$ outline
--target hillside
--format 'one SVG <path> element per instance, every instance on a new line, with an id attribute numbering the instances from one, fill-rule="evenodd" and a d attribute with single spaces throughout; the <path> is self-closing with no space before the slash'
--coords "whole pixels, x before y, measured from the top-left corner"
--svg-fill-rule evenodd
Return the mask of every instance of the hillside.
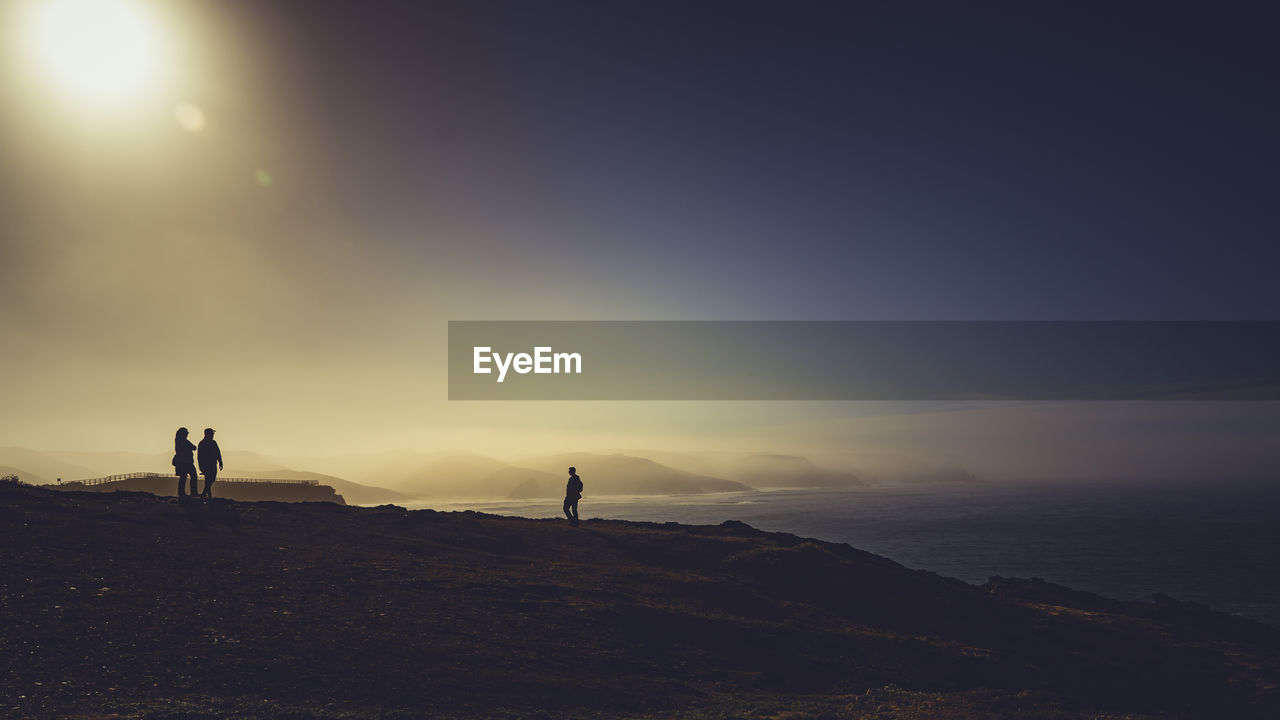
<path id="1" fill-rule="evenodd" d="M 1166 599 L 1154 605 L 1118 602 L 1044 583 L 1001 579 L 981 588 L 912 569 L 850 547 L 757 531 L 739 523 L 700 527 L 591 520 L 574 529 L 558 521 L 327 504 L 237 503 L 186 504 L 141 493 L 64 493 L 0 483 L 0 664 L 0 695 L 10 716 L 147 718 L 248 716 L 301 718 L 532 717 L 599 718 L 1130 718 L 1265 718 L 1280 713 L 1280 631 Z"/>
<path id="2" fill-rule="evenodd" d="M 314 480 L 321 485 L 331 487 L 350 504 L 371 505 L 403 501 L 410 497 L 403 493 L 353 482 L 339 477 L 319 473 L 284 469 L 286 470 L 259 470 L 251 472 L 254 477 L 266 479 L 289 479 Z"/>

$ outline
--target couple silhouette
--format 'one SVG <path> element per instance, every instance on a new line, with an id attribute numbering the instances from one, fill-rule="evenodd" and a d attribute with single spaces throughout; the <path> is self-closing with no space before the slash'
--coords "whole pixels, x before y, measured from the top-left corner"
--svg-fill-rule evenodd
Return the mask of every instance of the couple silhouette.
<path id="1" fill-rule="evenodd" d="M 212 499 L 211 489 L 217 474 L 224 467 L 220 449 L 213 437 L 215 432 L 212 428 L 205 428 L 203 439 L 198 446 L 190 442 L 188 438 L 189 430 L 180 426 L 175 436 L 175 453 L 172 461 L 178 480 L 178 496 L 180 500 L 187 497 L 185 490 L 189 478 L 190 496 Z M 198 450 L 199 471 L 206 476 L 203 492 L 197 495 L 197 479 L 196 459 L 192 454 Z"/>

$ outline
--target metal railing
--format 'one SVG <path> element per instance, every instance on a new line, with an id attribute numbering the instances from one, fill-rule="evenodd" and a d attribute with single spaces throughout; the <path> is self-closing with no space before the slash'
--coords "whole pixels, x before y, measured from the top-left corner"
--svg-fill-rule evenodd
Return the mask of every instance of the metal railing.
<path id="1" fill-rule="evenodd" d="M 172 479 L 176 477 L 173 473 L 133 472 L 95 478 L 71 481 L 63 484 L 79 483 L 86 486 L 99 485 L 131 479 L 154 478 L 161 478 Z M 319 484 L 319 480 L 309 479 L 276 479 L 233 477 L 217 477 L 215 481 L 219 483 L 280 484 L 303 485 L 315 486 Z"/>

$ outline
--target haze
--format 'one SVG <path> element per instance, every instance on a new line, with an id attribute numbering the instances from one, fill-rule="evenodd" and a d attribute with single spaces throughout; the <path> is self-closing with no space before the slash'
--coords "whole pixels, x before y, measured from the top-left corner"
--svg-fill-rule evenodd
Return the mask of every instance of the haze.
<path id="1" fill-rule="evenodd" d="M 906 473 L 917 467 L 1001 478 L 1275 475 L 1280 411 L 1273 403 L 920 404 L 852 403 L 448 403 L 444 370 L 445 321 L 455 319 L 1276 319 L 1275 185 L 1277 102 L 1267 70 L 1279 61 L 1267 24 L 1233 15 L 1113 8 L 1106 24 L 1065 7 L 853 6 L 824 4 L 725 6 L 286 2 L 126 2 L 90 35 L 109 64 L 59 55 L 84 30 L 32 20 L 27 2 L 3 10 L 4 83 L 0 88 L 0 405 L 0 445 L 47 451 L 164 453 L 177 426 L 218 428 L 223 447 L 296 460 L 319 472 L 336 455 L 389 451 L 478 453 L 509 462 L 570 452 L 799 454 L 833 472 Z M 144 37 L 148 52 L 120 55 Z"/>

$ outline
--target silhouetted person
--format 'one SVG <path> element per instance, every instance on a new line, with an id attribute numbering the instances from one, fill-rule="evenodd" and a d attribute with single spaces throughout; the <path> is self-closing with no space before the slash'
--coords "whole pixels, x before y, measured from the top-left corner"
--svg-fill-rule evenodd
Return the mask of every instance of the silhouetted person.
<path id="1" fill-rule="evenodd" d="M 204 437 L 198 446 L 197 457 L 200 471 L 205 477 L 204 489 L 200 496 L 211 499 L 211 487 L 215 480 L 218 471 L 222 469 L 223 463 L 219 447 L 213 437 L 215 432 L 212 428 L 205 428 Z"/>
<path id="2" fill-rule="evenodd" d="M 578 514 L 578 503 L 584 488 L 583 484 L 576 472 L 575 466 L 568 469 L 569 477 L 566 487 L 566 496 L 564 502 L 564 511 L 566 516 L 572 525 L 577 526 L 579 521 Z"/>
<path id="3" fill-rule="evenodd" d="M 187 428 L 182 427 L 177 430 L 175 437 L 175 453 L 172 461 L 178 478 L 178 499 L 186 498 L 185 488 L 188 476 L 190 481 L 191 496 L 196 496 L 198 480 L 193 453 L 198 447 L 189 441 L 188 436 L 189 432 Z"/>

